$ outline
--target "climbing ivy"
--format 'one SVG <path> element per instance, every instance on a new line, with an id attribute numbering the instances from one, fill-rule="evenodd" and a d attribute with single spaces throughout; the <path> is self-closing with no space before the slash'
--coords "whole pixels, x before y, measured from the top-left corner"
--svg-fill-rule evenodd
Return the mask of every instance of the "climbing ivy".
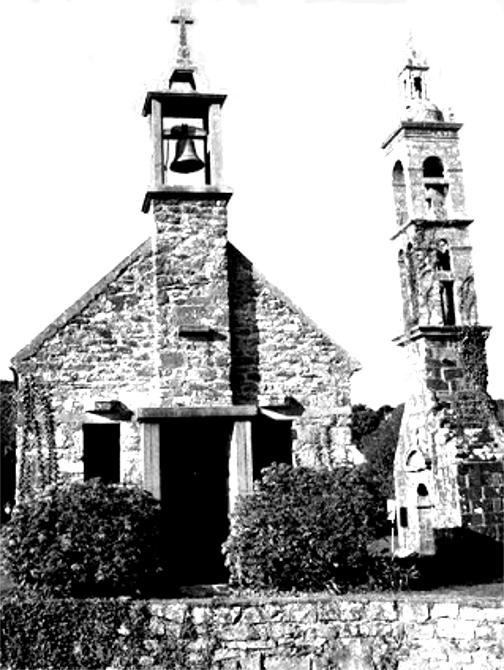
<path id="1" fill-rule="evenodd" d="M 31 374 L 26 374 L 22 379 L 18 395 L 19 456 L 19 474 L 18 489 L 19 501 L 30 497 L 37 491 L 57 482 L 59 474 L 55 436 L 55 425 L 48 387 L 42 380 Z"/>
<path id="2" fill-rule="evenodd" d="M 460 347 L 460 353 L 463 364 L 474 387 L 485 392 L 487 386 L 488 372 L 485 343 L 486 343 L 486 332 L 481 329 L 468 326 L 463 326 L 461 330 Z"/>

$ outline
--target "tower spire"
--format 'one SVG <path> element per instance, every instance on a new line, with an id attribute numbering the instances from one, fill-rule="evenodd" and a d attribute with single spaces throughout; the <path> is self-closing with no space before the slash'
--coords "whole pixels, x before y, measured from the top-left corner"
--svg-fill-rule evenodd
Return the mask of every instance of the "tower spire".
<path id="1" fill-rule="evenodd" d="M 403 104 L 402 114 L 404 120 L 419 121 L 444 121 L 443 114 L 435 104 L 431 102 L 429 94 L 429 65 L 414 42 L 412 29 L 410 29 L 406 45 L 405 62 L 399 74 L 399 83 L 401 99 Z"/>

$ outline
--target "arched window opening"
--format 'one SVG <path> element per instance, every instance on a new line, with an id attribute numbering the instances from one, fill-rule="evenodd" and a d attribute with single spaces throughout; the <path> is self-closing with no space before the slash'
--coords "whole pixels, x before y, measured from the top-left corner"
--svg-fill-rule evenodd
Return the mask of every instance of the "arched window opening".
<path id="1" fill-rule="evenodd" d="M 413 86 L 416 97 L 421 98 L 423 97 L 423 85 L 422 78 L 419 76 L 415 76 L 413 80 Z"/>
<path id="2" fill-rule="evenodd" d="M 424 470 L 426 467 L 425 460 L 423 456 L 420 451 L 416 450 L 411 452 L 408 456 L 406 460 L 406 467 L 410 470 L 417 471 Z"/>
<path id="3" fill-rule="evenodd" d="M 424 178 L 443 178 L 444 174 L 444 169 L 443 164 L 440 158 L 436 156 L 430 156 L 424 160 L 423 165 L 423 174 Z"/>
<path id="4" fill-rule="evenodd" d="M 405 263 L 405 254 L 404 250 L 401 249 L 398 253 L 398 263 L 402 265 L 403 264 Z"/>
<path id="5" fill-rule="evenodd" d="M 449 247 L 448 243 L 446 239 L 440 239 L 437 245 L 436 254 L 436 269 L 443 271 L 451 271 L 451 260 Z"/>
<path id="6" fill-rule="evenodd" d="M 430 498 L 428 489 L 424 483 L 420 483 L 417 488 L 417 508 L 428 508 L 432 506 Z"/>
<path id="7" fill-rule="evenodd" d="M 402 165 L 401 161 L 397 160 L 395 164 L 393 170 L 393 183 L 396 184 L 404 184 L 405 182 L 403 165 Z"/>

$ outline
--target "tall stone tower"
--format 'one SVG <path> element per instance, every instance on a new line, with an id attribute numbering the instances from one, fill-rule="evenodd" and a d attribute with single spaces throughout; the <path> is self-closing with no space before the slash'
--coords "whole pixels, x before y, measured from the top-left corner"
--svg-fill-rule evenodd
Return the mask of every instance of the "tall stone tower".
<path id="1" fill-rule="evenodd" d="M 405 65 L 398 76 L 403 114 L 399 125 L 383 144 L 391 170 L 397 229 L 392 239 L 396 243 L 403 307 L 404 331 L 395 341 L 406 350 L 409 387 L 395 460 L 395 480 L 398 515 L 399 543 L 401 551 L 435 554 L 438 531 L 463 527 L 502 539 L 502 510 L 504 433 L 498 423 L 494 403 L 487 392 L 487 370 L 485 344 L 490 328 L 479 324 L 469 233 L 471 221 L 466 212 L 463 176 L 458 134 L 462 124 L 446 118 L 429 97 L 429 66 L 409 41 Z"/>

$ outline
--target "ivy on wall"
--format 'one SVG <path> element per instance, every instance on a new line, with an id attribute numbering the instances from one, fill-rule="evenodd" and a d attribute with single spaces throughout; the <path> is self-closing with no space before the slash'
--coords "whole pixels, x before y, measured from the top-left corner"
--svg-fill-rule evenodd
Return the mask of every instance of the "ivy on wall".
<path id="1" fill-rule="evenodd" d="M 43 489 L 49 485 L 57 483 L 59 474 L 55 435 L 55 427 L 54 414 L 47 385 L 40 379 L 30 373 L 22 377 L 18 395 L 19 464 L 18 479 L 18 500 L 24 500 L 32 496 L 35 492 Z"/>
<path id="2" fill-rule="evenodd" d="M 464 326 L 462 329 L 459 348 L 462 362 L 470 380 L 475 389 L 485 392 L 486 391 L 488 376 L 488 369 L 486 355 L 486 332 L 478 328 L 468 326 Z"/>

